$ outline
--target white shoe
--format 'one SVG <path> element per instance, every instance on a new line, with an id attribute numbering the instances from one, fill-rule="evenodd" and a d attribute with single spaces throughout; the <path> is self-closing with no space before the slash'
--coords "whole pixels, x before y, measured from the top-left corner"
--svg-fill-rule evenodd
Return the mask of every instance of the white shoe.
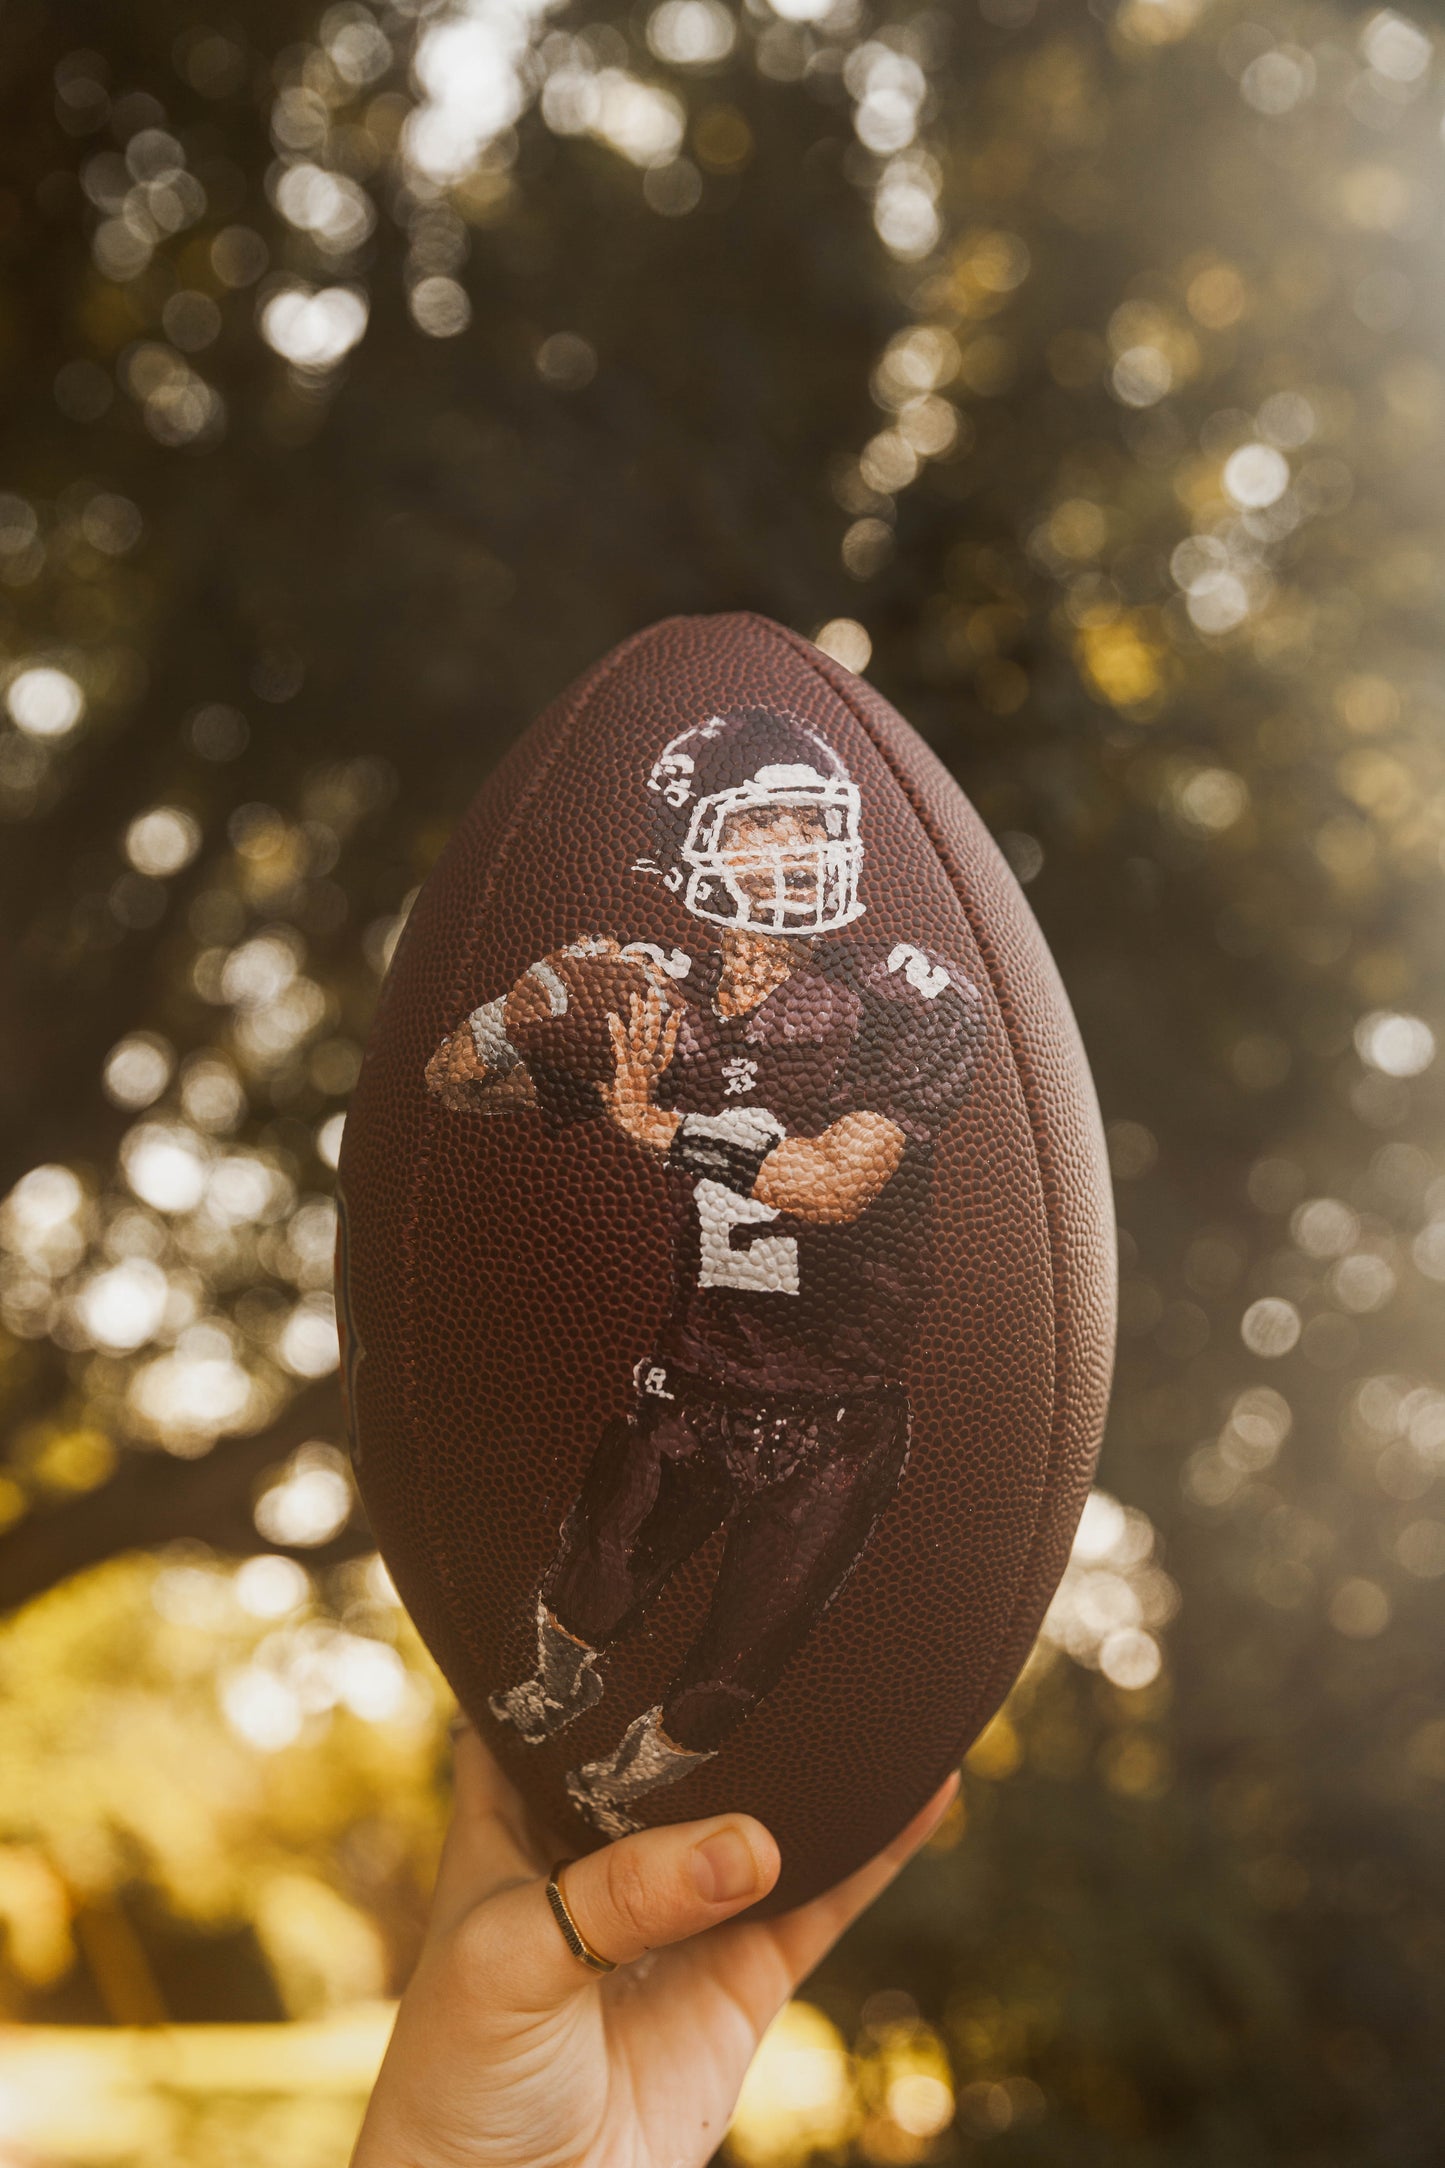
<path id="1" fill-rule="evenodd" d="M 611 1839 L 635 1832 L 643 1826 L 625 1810 L 641 1796 L 676 1782 L 704 1762 L 713 1758 L 716 1750 L 690 1751 L 671 1741 L 661 1727 L 661 1706 L 657 1705 L 633 1721 L 613 1755 L 587 1764 L 567 1775 L 566 1789 L 575 1807 L 601 1833 Z"/>
<path id="2" fill-rule="evenodd" d="M 538 1650 L 536 1675 L 489 1699 L 488 1708 L 498 1721 L 512 1725 L 527 1744 L 537 1745 L 592 1707 L 603 1696 L 603 1683 L 594 1670 L 598 1652 L 566 1632 L 543 1602 L 539 1600 L 537 1612 Z"/>

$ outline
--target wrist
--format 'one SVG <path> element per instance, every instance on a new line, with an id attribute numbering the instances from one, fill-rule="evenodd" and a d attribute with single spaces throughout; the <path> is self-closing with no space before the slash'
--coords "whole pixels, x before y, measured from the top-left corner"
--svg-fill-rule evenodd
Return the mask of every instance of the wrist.
<path id="1" fill-rule="evenodd" d="M 718 1116 L 687 1115 L 679 1122 L 668 1151 L 668 1165 L 695 1178 L 715 1181 L 743 1196 L 751 1194 L 764 1163 L 785 1134 L 773 1115 L 761 1109 L 741 1109 Z"/>
<path id="2" fill-rule="evenodd" d="M 637 1133 L 640 1141 L 664 1156 L 669 1152 L 683 1118 L 674 1112 L 649 1106 Z"/>

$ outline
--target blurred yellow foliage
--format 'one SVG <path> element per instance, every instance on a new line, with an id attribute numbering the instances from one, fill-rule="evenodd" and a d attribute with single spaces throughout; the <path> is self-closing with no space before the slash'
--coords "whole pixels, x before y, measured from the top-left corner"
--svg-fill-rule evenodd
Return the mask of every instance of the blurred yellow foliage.
<path id="1" fill-rule="evenodd" d="M 1108 533 L 1108 519 L 1105 509 L 1091 499 L 1072 496 L 1056 506 L 1049 519 L 1048 534 L 1054 548 L 1066 558 L 1082 561 L 1095 557 L 1104 546 Z"/>
<path id="2" fill-rule="evenodd" d="M 999 1712 L 986 1727 L 969 1751 L 966 1759 L 969 1770 L 976 1775 L 992 1780 L 1000 1780 L 1012 1775 L 1019 1766 L 1022 1756 L 1022 1749 L 1019 1735 L 1008 1715 Z"/>
<path id="3" fill-rule="evenodd" d="M 804 2001 L 787 2004 L 766 2034 L 743 2087 L 729 2135 L 729 2151 L 749 2168 L 785 2168 L 817 2151 L 842 2146 L 857 2128 L 859 2114 L 850 2059 L 841 2035 L 826 2015 Z"/>
<path id="4" fill-rule="evenodd" d="M 1173 43 L 1187 36 L 1201 12 L 1205 0 L 1126 0 L 1115 19 L 1116 33 L 1123 40 L 1149 47 Z"/>
<path id="5" fill-rule="evenodd" d="M 1403 815 L 1415 802 L 1416 784 L 1408 766 L 1400 759 L 1379 751 L 1362 749 L 1343 755 L 1337 769 L 1341 787 L 1347 795 L 1377 818 L 1388 822 Z"/>
<path id="6" fill-rule="evenodd" d="M 288 2010 L 298 2015 L 309 2015 L 381 1995 L 387 1980 L 387 1952 L 378 1928 L 363 1912 L 313 1875 L 285 1872 L 271 1876 L 257 1894 L 254 1913 L 257 1931 Z"/>
<path id="7" fill-rule="evenodd" d="M 1127 613 L 1108 623 L 1081 626 L 1076 638 L 1076 650 L 1082 672 L 1094 690 L 1115 707 L 1126 711 L 1144 707 L 1160 693 L 1165 682 L 1162 650 L 1144 633 L 1137 613 Z"/>
<path id="8" fill-rule="evenodd" d="M 44 1988 L 62 1976 L 74 1959 L 68 1893 L 53 1868 L 37 1848 L 15 1845 L 0 1847 L 0 1921 L 8 1961 L 25 1985 Z"/>
<path id="9" fill-rule="evenodd" d="M 0 1530 L 8 1528 L 21 1518 L 26 1509 L 26 1499 L 23 1487 L 8 1475 L 0 1475 Z"/>
<path id="10" fill-rule="evenodd" d="M 1225 330 L 1237 322 L 1244 311 L 1246 295 L 1243 281 L 1234 266 L 1218 260 L 1206 260 L 1192 271 L 1186 291 L 1186 301 L 1190 312 L 1201 325 L 1210 330 Z"/>
<path id="11" fill-rule="evenodd" d="M 116 1449 L 108 1436 L 96 1428 L 55 1425 L 39 1429 L 28 1438 L 17 1441 L 17 1461 L 40 1489 L 60 1493 L 82 1493 L 94 1489 L 107 1480 L 116 1467 Z"/>
<path id="12" fill-rule="evenodd" d="M 44 2027 L 0 2033 L 0 2158 L 63 2168 L 245 2168 L 343 2168 L 391 2026 L 391 2006 L 375 2003 L 314 2023 L 131 2028 Z"/>
<path id="13" fill-rule="evenodd" d="M 69 1914 L 144 1882 L 182 1919 L 211 1926 L 248 1923 L 269 1955 L 286 2004 L 303 2013 L 377 1994 L 389 1970 L 378 1932 L 365 1915 L 368 1877 L 427 1886 L 444 1808 L 434 1779 L 449 1699 L 399 1608 L 362 1599 L 367 1569 L 351 1569 L 345 1627 L 331 1624 L 305 1575 L 296 1575 L 301 1600 L 285 1619 L 252 1615 L 236 1594 L 238 1574 L 205 1557 L 124 1556 L 60 1586 L 0 1626 L 0 1916 L 9 1931 L 1 1967 L 31 1984 L 60 1960 Z M 286 1684 L 289 1666 L 312 1703 L 289 1742 L 268 1752 L 227 1716 L 226 1683 L 241 1674 Z M 354 1660 L 357 1644 L 396 1647 L 411 1683 L 389 1721 L 359 1718 L 326 1683 L 325 1662 Z"/>

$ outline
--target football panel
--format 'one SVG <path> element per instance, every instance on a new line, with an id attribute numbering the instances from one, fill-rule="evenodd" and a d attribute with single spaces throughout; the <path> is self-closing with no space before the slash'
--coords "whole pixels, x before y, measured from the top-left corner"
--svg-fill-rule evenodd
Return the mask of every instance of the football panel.
<path id="1" fill-rule="evenodd" d="M 623 648 L 606 656 L 545 711 L 508 753 L 468 807 L 416 901 L 383 981 L 360 1073 L 349 1105 L 338 1169 L 338 1306 L 343 1342 L 343 1382 L 356 1481 L 380 1550 L 407 1610 L 464 1707 L 477 1707 L 486 1695 L 446 1580 L 444 1548 L 437 1542 L 427 1466 L 430 1426 L 417 1424 L 408 1324 L 413 1295 L 411 1187 L 414 1169 L 428 1148 L 436 1105 L 421 1079 L 439 1042 L 476 1004 L 463 1002 L 461 956 L 498 852 L 555 744 L 596 678 L 619 664 Z M 458 1345 L 439 1356 L 448 1372 L 466 1368 L 467 1349 Z"/>
<path id="2" fill-rule="evenodd" d="M 1012 1629 L 1005 1637 L 979 1718 L 983 1722 L 1003 1698 L 1027 1654 L 1064 1568 L 1095 1468 L 1110 1393 L 1116 1338 L 1117 1241 L 1106 1147 L 1089 1063 L 1058 968 L 1014 876 L 976 812 L 935 754 L 872 687 L 821 655 L 816 665 L 869 724 L 916 807 L 967 908 L 999 997 L 1030 1109 L 1046 1193 L 1054 1262 L 1057 1339 L 1057 1405 L 1049 1472 L 1037 1534 Z M 792 644 L 799 636 L 775 627 Z"/>

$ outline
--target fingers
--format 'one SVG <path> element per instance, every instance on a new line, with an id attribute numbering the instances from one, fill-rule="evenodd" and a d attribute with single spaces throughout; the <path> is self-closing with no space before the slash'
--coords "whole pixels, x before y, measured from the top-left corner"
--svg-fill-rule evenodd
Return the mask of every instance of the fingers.
<path id="1" fill-rule="evenodd" d="M 772 1930 L 794 1986 L 812 1971 L 845 1930 L 881 1893 L 938 1827 L 957 1793 L 960 1778 L 955 1771 L 899 1835 L 853 1876 L 778 1921 Z"/>
<path id="2" fill-rule="evenodd" d="M 645 1094 L 650 1076 L 664 1070 L 671 1059 L 681 1021 L 681 1009 L 669 1010 L 665 1023 L 661 991 L 650 987 L 645 998 L 635 994 L 629 995 L 626 1025 L 618 1014 L 609 1012 L 607 1022 L 618 1080 L 623 1081 L 626 1072 L 636 1069 L 634 1088 Z"/>
<path id="3" fill-rule="evenodd" d="M 593 1950 L 623 1966 L 647 1951 L 679 1942 L 731 1918 L 772 1889 L 781 1862 L 770 1832 L 752 1818 L 736 1815 L 642 1831 L 568 1864 L 563 1879 L 565 1902 L 580 1934 Z M 489 1942 L 495 1934 L 513 2008 L 541 2011 L 563 2003 L 596 1978 L 569 1949 L 548 1902 L 543 1881 L 503 1894 L 488 1909 Z"/>
<path id="4" fill-rule="evenodd" d="M 444 1933 L 471 1909 L 507 1885 L 533 1879 L 540 1864 L 528 1840 L 525 1812 L 518 1796 L 471 1725 L 461 1720 L 455 1732 L 453 1811 L 438 1870 L 429 1931 L 434 1935 Z"/>
<path id="5" fill-rule="evenodd" d="M 645 1021 L 638 995 L 629 996 L 627 1021 L 625 1025 L 617 1013 L 609 1012 L 607 1020 L 609 1033 L 619 1077 L 645 1057 Z"/>
<path id="6" fill-rule="evenodd" d="M 650 1071 L 659 1067 L 658 1052 L 662 1034 L 662 997 L 657 986 L 649 986 L 644 1001 L 635 995 L 630 997 L 634 1047 Z"/>

